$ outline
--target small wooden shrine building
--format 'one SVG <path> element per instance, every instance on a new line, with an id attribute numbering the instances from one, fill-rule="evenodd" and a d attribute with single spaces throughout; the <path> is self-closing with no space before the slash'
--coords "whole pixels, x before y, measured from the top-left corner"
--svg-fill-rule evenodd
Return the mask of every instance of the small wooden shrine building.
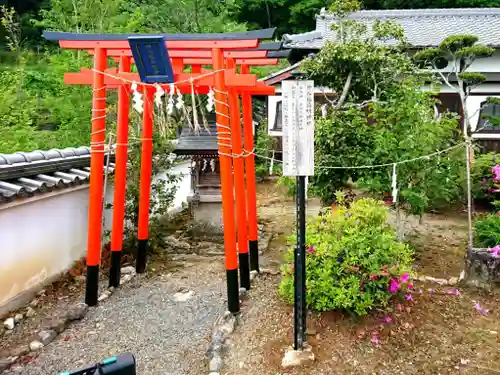
<path id="1" fill-rule="evenodd" d="M 190 206 L 191 212 L 196 223 L 212 231 L 214 230 L 218 233 L 223 233 L 222 208 L 222 199 L 220 169 L 217 138 L 217 129 L 215 120 L 215 116 L 207 120 L 208 124 L 205 127 L 201 126 L 199 130 L 195 130 L 187 123 L 181 131 L 174 153 L 180 156 L 186 156 L 191 158 L 191 192 L 187 199 Z"/>

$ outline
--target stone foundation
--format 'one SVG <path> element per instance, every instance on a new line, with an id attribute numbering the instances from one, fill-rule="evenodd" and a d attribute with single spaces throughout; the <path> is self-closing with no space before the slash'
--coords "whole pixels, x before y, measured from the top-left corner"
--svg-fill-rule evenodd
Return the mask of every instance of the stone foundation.
<path id="1" fill-rule="evenodd" d="M 490 288 L 495 283 L 500 283 L 500 256 L 495 256 L 489 249 L 479 248 L 473 248 L 472 250 L 471 259 L 468 260 L 467 281 L 467 283 L 476 286 Z"/>
<path id="2" fill-rule="evenodd" d="M 219 237 L 223 235 L 222 198 L 220 194 L 211 194 L 209 195 L 199 195 L 188 198 L 192 222 L 190 224 L 189 232 L 192 237 Z"/>

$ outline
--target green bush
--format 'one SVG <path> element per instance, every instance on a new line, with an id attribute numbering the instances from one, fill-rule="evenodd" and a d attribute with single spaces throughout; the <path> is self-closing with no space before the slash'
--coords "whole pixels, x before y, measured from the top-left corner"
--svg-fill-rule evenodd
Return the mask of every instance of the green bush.
<path id="1" fill-rule="evenodd" d="M 491 214 L 483 217 L 475 222 L 474 235 L 475 246 L 487 248 L 491 248 L 496 246 L 496 245 L 500 244 L 500 217 L 496 214 Z"/>
<path id="2" fill-rule="evenodd" d="M 493 176 L 492 168 L 497 164 L 497 159 L 495 153 L 488 153 L 477 156 L 476 157 L 473 164 L 471 176 L 472 180 L 472 195 L 475 200 L 486 202 L 491 202 L 500 198 L 500 194 L 496 190 L 498 189 L 495 183 Z"/>
<path id="3" fill-rule="evenodd" d="M 395 231 L 387 224 L 388 210 L 382 203 L 369 198 L 364 198 L 352 203 L 349 209 L 341 207 L 333 214 L 328 211 L 308 224 L 307 230 L 306 285 L 307 293 L 306 300 L 308 308 L 319 311 L 340 310 L 348 311 L 358 315 L 364 315 L 375 308 L 386 306 L 390 299 L 412 287 L 408 282 L 408 273 L 411 268 L 412 252 L 408 246 L 397 241 Z M 283 279 L 280 286 L 280 293 L 287 301 L 292 302 L 294 294 L 293 279 L 293 248 L 286 255 L 286 262 L 282 267 Z"/>

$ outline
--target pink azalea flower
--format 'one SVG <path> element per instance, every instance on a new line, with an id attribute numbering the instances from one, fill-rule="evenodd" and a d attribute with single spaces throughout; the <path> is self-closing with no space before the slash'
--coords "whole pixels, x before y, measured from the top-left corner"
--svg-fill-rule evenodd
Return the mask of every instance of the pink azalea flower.
<path id="1" fill-rule="evenodd" d="M 309 247 L 307 250 L 308 253 L 310 254 L 315 252 L 315 249 L 313 247 Z"/>
<path id="2" fill-rule="evenodd" d="M 408 273 L 405 273 L 400 276 L 400 281 L 403 283 L 407 283 L 409 279 L 409 277 Z"/>
<path id="3" fill-rule="evenodd" d="M 387 316 L 383 318 L 383 322 L 389 324 L 393 322 L 393 319 L 389 316 Z"/>
<path id="4" fill-rule="evenodd" d="M 473 307 L 480 313 L 484 315 L 488 314 L 489 310 L 482 307 L 480 305 L 478 302 L 476 302 Z"/>
<path id="5" fill-rule="evenodd" d="M 413 301 L 413 297 L 409 294 L 405 296 L 405 299 L 408 301 Z"/>
<path id="6" fill-rule="evenodd" d="M 500 256 L 500 245 L 498 245 L 493 248 L 489 250 L 493 253 L 494 256 Z"/>
<path id="7" fill-rule="evenodd" d="M 391 278 L 389 290 L 391 293 L 395 293 L 400 289 L 400 285 L 399 284 L 396 280 L 392 279 Z"/>
<path id="8" fill-rule="evenodd" d="M 499 180 L 500 178 L 500 165 L 496 164 L 498 165 L 495 165 L 492 169 L 492 173 L 494 174 L 494 178 L 495 180 Z"/>
<path id="9" fill-rule="evenodd" d="M 372 344 L 377 345 L 381 344 L 380 343 L 379 336 L 378 338 L 378 333 L 373 333 L 371 339 Z"/>
<path id="10" fill-rule="evenodd" d="M 413 289 L 414 285 L 413 287 L 413 283 L 408 283 L 407 286 L 408 289 Z"/>
<path id="11" fill-rule="evenodd" d="M 482 185 L 486 185 L 487 183 L 487 181 L 484 177 L 481 182 Z"/>

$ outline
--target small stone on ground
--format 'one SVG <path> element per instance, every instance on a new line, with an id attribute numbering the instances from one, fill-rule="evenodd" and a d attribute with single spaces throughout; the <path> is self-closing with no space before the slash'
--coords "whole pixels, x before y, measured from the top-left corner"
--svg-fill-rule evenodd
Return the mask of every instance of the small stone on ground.
<path id="1" fill-rule="evenodd" d="M 9 330 L 13 330 L 15 326 L 15 322 L 14 318 L 9 318 L 4 321 L 4 325 L 5 329 Z"/>
<path id="2" fill-rule="evenodd" d="M 306 347 L 302 350 L 293 350 L 293 348 L 289 348 L 285 353 L 284 357 L 282 361 L 282 368 L 295 367 L 305 365 L 314 361 L 315 359 L 314 353 L 312 352 L 312 348 Z"/>

